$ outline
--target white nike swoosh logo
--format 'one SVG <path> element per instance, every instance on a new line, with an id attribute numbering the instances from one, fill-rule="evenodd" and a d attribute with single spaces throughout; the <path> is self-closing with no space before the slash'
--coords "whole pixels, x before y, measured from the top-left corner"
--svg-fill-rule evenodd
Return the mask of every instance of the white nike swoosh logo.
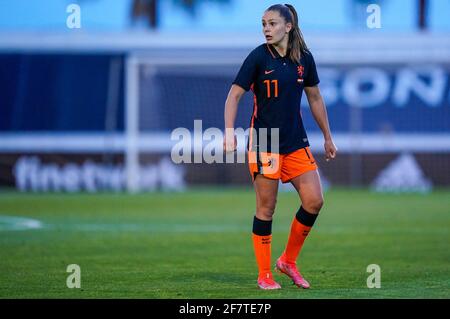
<path id="1" fill-rule="evenodd" d="M 275 71 L 276 70 L 271 70 L 269 71 L 265 71 L 265 73 L 266 75 L 271 73 Z"/>

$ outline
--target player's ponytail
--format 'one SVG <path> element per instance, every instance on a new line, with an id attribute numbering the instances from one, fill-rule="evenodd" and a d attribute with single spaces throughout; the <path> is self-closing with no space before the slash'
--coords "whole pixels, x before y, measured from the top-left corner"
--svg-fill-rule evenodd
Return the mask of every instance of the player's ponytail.
<path id="1" fill-rule="evenodd" d="M 292 28 L 289 34 L 288 48 L 290 52 L 289 58 L 295 63 L 299 63 L 302 55 L 306 54 L 308 49 L 299 26 L 298 15 L 295 9 L 292 5 L 288 4 L 278 4 L 270 7 L 265 11 L 277 11 L 285 20 L 287 22 L 292 24 Z"/>
<path id="2" fill-rule="evenodd" d="M 299 26 L 299 22 L 297 13 L 294 7 L 289 4 L 285 4 L 286 7 L 288 7 L 292 16 L 292 21 L 293 27 L 290 32 L 289 37 L 290 58 L 294 62 L 299 63 L 301 56 L 305 54 L 308 49 Z"/>

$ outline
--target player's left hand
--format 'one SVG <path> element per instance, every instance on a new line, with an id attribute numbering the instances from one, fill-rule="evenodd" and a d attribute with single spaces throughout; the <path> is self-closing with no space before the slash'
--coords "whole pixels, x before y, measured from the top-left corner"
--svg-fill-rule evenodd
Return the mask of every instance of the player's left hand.
<path id="1" fill-rule="evenodd" d="M 324 146 L 325 150 L 325 156 L 327 163 L 330 159 L 334 159 L 336 156 L 337 150 L 338 150 L 333 141 L 331 140 L 333 139 L 327 139 L 329 140 L 325 140 Z"/>

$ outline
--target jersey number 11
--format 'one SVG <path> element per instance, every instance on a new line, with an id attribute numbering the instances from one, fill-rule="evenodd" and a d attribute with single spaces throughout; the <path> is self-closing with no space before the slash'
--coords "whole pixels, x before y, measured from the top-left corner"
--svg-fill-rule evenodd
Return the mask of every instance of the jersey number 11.
<path id="1" fill-rule="evenodd" d="M 278 97 L 278 80 L 264 80 L 265 85 L 266 83 L 267 93 L 267 98 L 271 98 L 271 87 L 270 83 L 272 82 L 274 85 L 274 97 Z"/>

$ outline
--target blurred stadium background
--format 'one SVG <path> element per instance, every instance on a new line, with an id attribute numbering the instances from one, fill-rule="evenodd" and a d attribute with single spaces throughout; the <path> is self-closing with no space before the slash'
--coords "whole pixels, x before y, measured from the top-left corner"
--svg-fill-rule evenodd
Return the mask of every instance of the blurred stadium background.
<path id="1" fill-rule="evenodd" d="M 198 213 L 189 216 L 174 214 L 187 225 L 199 223 L 200 227 L 186 230 L 194 234 L 208 232 L 200 226 L 209 221 L 221 225 L 220 218 L 208 210 L 226 213 L 229 202 L 220 200 L 221 189 L 232 189 L 228 199 L 238 198 L 241 190 L 248 195 L 239 202 L 247 208 L 235 222 L 250 224 L 253 199 L 251 183 L 246 164 L 174 164 L 171 159 L 171 132 L 180 126 L 194 132 L 194 120 L 202 120 L 202 130 L 212 127 L 223 129 L 223 107 L 231 83 L 242 61 L 251 50 L 264 41 L 260 28 L 261 13 L 274 1 L 200 0 L 44 0 L 40 1 L 0 0 L 0 188 L 0 237 L 4 245 L 1 267 L 3 271 L 2 296 L 43 296 L 36 290 L 15 291 L 17 278 L 7 275 L 37 244 L 25 232 L 11 236 L 15 229 L 40 229 L 39 220 L 64 231 L 63 220 L 84 220 L 95 229 L 129 232 L 147 229 L 135 225 L 151 223 L 150 232 L 160 224 L 163 233 L 175 219 L 157 219 L 156 215 L 187 208 Z M 334 162 L 324 162 L 322 136 L 310 113 L 304 95 L 302 114 L 325 186 L 340 205 L 338 210 L 345 210 L 345 204 L 362 197 L 368 199 L 355 205 L 366 214 L 379 213 L 373 204 L 383 202 L 395 213 L 415 224 L 425 218 L 421 213 L 434 213 L 436 225 L 424 239 L 427 244 L 420 258 L 426 258 L 426 250 L 434 247 L 445 289 L 438 285 L 443 296 L 448 297 L 448 264 L 450 172 L 450 2 L 445 0 L 317 0 L 291 2 L 299 12 L 301 28 L 318 66 L 321 90 L 327 106 L 330 124 L 340 154 Z M 236 126 L 247 129 L 252 109 L 252 97 L 249 92 L 241 101 Z M 381 28 L 367 28 L 367 6 L 374 3 L 381 7 Z M 177 296 L 175 289 L 144 295 L 156 297 L 206 297 L 186 291 Z M 93 210 L 114 212 L 110 226 L 101 226 Z M 68 197 L 67 193 L 106 193 L 105 197 Z M 365 226 L 349 223 L 349 243 L 362 238 L 350 229 Z M 370 191 L 406 193 L 397 197 L 377 197 Z M 49 214 L 52 209 L 66 210 L 67 218 Z M 142 192 L 149 197 L 127 197 L 126 192 Z M 219 197 L 204 208 L 202 197 Z M 252 263 L 251 246 L 241 253 Z M 297 206 L 295 195 L 284 194 L 293 206 Z M 168 241 L 153 249 L 158 252 L 167 249 Z M 247 230 L 231 227 L 246 239 Z M 286 232 L 291 214 L 287 209 L 285 224 Z M 93 252 L 91 243 L 85 238 L 87 251 Z M 8 260 L 19 247 L 22 254 Z M 202 143 L 195 134 L 190 144 Z M 136 226 L 121 228 L 121 221 Z M 44 296 L 61 296 L 53 290 Z M 405 223 L 403 231 L 409 232 L 411 224 Z M 423 211 L 427 200 L 432 211 Z M 389 246 L 389 234 L 381 234 Z M 408 239 L 400 246 L 410 248 Z M 57 268 L 47 259 L 49 269 Z M 423 298 L 423 292 L 410 295 Z M 75 233 L 87 230 L 75 227 Z M 293 190 L 288 184 L 282 190 Z M 110 296 L 105 292 L 94 296 Z M 213 293 L 208 296 L 229 296 Z"/>

